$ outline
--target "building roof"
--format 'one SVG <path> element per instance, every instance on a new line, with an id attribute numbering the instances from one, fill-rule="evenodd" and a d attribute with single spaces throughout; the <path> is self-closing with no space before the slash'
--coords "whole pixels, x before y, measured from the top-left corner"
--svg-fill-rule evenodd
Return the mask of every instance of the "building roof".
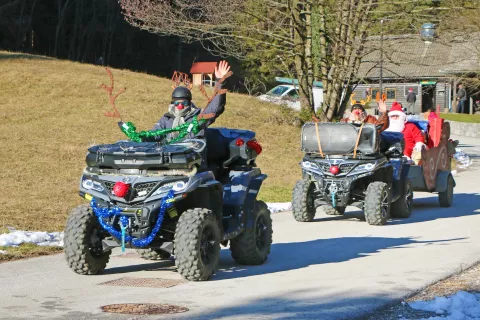
<path id="1" fill-rule="evenodd" d="M 384 57 L 383 58 L 383 78 L 389 79 L 439 78 L 472 72 L 480 72 L 480 34 L 472 34 L 465 37 L 437 38 L 431 42 L 425 42 L 418 36 L 414 35 L 392 36 L 384 37 L 383 44 Z M 380 76 L 380 37 L 371 37 L 366 43 L 367 53 L 362 60 L 360 67 L 357 74 L 359 79 L 378 79 Z"/>
<path id="2" fill-rule="evenodd" d="M 217 62 L 194 62 L 191 67 L 190 72 L 191 74 L 210 73 L 214 73 Z"/>

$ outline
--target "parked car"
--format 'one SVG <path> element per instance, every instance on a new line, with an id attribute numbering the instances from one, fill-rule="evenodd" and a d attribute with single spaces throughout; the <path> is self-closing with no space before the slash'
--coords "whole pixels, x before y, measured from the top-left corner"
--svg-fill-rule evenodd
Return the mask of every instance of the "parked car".
<path id="1" fill-rule="evenodd" d="M 300 104 L 298 91 L 296 86 L 292 85 L 278 85 L 269 91 L 265 94 L 259 96 L 258 98 L 261 100 L 270 102 L 278 104 L 285 104 L 290 107 L 296 110 L 300 111 Z"/>
<path id="2" fill-rule="evenodd" d="M 265 94 L 258 96 L 260 100 L 271 102 L 277 104 L 284 104 L 293 109 L 300 111 L 300 103 L 298 89 L 298 79 L 283 78 L 277 77 L 275 81 L 282 83 L 282 84 L 275 87 L 269 91 Z M 323 100 L 323 87 L 321 82 L 314 81 L 313 90 L 313 95 L 315 111 L 320 107 Z"/>

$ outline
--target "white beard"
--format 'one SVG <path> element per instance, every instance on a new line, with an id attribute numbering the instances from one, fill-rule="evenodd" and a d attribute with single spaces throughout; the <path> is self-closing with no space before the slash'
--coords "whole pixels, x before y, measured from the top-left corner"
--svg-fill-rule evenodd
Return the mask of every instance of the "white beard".
<path id="1" fill-rule="evenodd" d="M 384 131 L 397 132 L 403 132 L 403 131 L 405 127 L 405 121 L 401 119 L 395 120 L 391 120 L 390 118 L 389 123 L 389 127 Z"/>

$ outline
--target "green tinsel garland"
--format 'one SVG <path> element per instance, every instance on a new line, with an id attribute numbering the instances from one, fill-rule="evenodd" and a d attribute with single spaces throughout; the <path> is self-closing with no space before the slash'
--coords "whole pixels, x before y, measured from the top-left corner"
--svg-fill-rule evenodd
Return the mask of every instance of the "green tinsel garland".
<path id="1" fill-rule="evenodd" d="M 167 143 L 173 143 L 183 139 L 191 132 L 197 134 L 201 130 L 200 127 L 204 124 L 206 120 L 202 119 L 198 121 L 197 117 L 194 117 L 193 121 L 188 123 L 183 124 L 174 128 L 156 130 L 154 131 L 142 131 L 138 133 L 136 132 L 136 128 L 133 123 L 130 122 L 122 123 L 120 127 L 122 132 L 131 140 L 137 142 L 143 142 L 143 138 L 149 138 L 157 136 L 165 136 L 170 133 L 175 132 L 179 132 L 178 136 Z"/>

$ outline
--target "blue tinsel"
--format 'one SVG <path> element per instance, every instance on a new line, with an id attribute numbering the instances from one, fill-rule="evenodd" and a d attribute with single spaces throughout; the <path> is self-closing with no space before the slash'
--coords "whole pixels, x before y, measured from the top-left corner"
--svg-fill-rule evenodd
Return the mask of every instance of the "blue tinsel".
<path id="1" fill-rule="evenodd" d="M 122 226 L 125 227 L 128 225 L 128 218 L 120 213 L 123 211 L 119 207 L 115 207 L 111 209 L 105 208 L 98 208 L 96 203 L 95 198 L 92 198 L 90 204 L 94 213 L 95 213 L 101 226 L 113 236 L 118 239 L 122 239 L 122 233 L 114 228 L 103 221 L 103 218 L 108 218 L 112 216 L 121 215 L 120 221 Z M 139 247 L 144 247 L 151 243 L 160 229 L 166 211 L 169 207 L 173 205 L 173 202 L 167 202 L 167 200 L 172 199 L 174 195 L 173 190 L 170 190 L 166 197 L 163 198 L 160 207 L 160 211 L 158 215 L 156 223 L 149 236 L 143 239 L 137 239 L 131 236 L 125 236 L 125 242 L 130 242 L 131 241 L 134 246 Z"/>

